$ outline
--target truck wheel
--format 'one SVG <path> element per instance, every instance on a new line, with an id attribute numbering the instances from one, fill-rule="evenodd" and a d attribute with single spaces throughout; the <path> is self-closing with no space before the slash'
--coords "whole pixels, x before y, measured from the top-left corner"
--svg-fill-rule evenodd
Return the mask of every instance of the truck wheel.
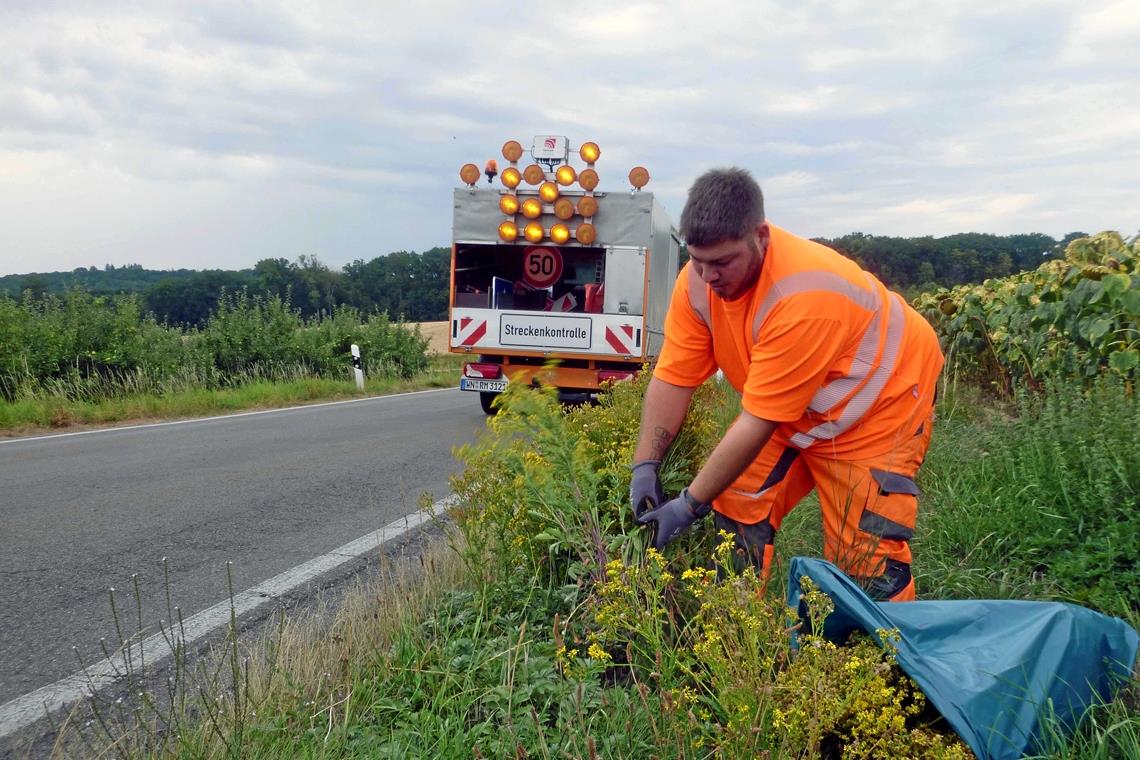
<path id="1" fill-rule="evenodd" d="M 483 412 L 488 415 L 494 415 L 498 412 L 492 405 L 493 400 L 500 394 L 496 392 L 479 392 L 480 402 Z"/>

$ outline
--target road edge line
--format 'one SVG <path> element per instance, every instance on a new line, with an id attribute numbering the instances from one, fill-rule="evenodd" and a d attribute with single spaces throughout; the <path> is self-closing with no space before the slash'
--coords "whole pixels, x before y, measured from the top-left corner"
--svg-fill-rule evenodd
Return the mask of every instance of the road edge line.
<path id="1" fill-rule="evenodd" d="M 420 511 L 403 516 L 385 526 L 304 563 L 300 564 L 234 596 L 232 600 L 233 613 L 239 617 L 275 600 L 307 582 L 388 543 L 442 515 L 458 501 L 453 493 L 435 502 L 430 511 Z M 103 659 L 71 675 L 0 705 L 0 740 L 45 717 L 120 680 L 119 673 L 126 671 L 125 654 L 119 653 L 108 659 Z M 185 635 L 181 642 L 186 647 L 231 622 L 231 601 L 227 599 L 190 616 L 182 624 Z M 168 640 L 161 632 L 131 645 L 131 662 L 155 665 L 169 658 L 172 653 Z"/>
<path id="2" fill-rule="evenodd" d="M 458 389 L 453 387 L 449 387 L 365 397 L 276 408 L 176 420 L 107 427 L 90 430 L 46 434 L 36 436 L 0 438 L 0 445 L 37 441 L 94 434 L 214 421 L 330 406 L 366 402 L 413 395 L 444 392 Z"/>

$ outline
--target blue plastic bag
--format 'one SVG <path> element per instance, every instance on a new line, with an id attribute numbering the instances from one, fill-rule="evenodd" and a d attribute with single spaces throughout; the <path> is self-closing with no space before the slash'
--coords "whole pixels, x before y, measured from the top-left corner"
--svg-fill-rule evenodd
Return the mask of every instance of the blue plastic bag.
<path id="1" fill-rule="evenodd" d="M 824 623 L 823 637 L 840 644 L 854 631 L 861 630 L 876 638 L 876 629 L 896 629 L 899 633 L 897 663 L 914 681 L 979 759 L 994 760 L 1015 759 L 1035 750 L 1041 737 L 1042 721 L 1050 712 L 1070 729 L 1095 699 L 1110 700 L 1115 688 L 1131 676 L 1140 636 L 1128 623 L 1070 603 L 996 600 L 873 602 L 857 584 L 834 565 L 821 559 L 793 558 L 788 583 L 788 604 L 800 610 L 800 577 L 807 576 L 834 601 L 835 610 Z"/>

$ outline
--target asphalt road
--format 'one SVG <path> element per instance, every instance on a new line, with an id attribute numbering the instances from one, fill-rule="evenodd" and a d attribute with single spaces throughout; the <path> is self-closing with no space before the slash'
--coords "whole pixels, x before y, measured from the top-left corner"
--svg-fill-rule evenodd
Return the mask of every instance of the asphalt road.
<path id="1" fill-rule="evenodd" d="M 453 445 L 472 440 L 485 421 L 475 394 L 448 390 L 165 425 L 105 430 L 87 434 L 0 442 L 0 704 L 76 672 L 80 665 L 72 646 L 86 665 L 101 659 L 99 640 L 118 641 L 107 590 L 114 586 L 119 612 L 129 633 L 137 629 L 131 574 L 139 575 L 144 626 L 168 618 L 161 558 L 168 558 L 171 600 L 188 616 L 227 598 L 226 562 L 231 560 L 235 593 L 412 513 L 425 490 L 436 500 L 448 494 L 447 477 L 459 469 L 450 451 Z"/>

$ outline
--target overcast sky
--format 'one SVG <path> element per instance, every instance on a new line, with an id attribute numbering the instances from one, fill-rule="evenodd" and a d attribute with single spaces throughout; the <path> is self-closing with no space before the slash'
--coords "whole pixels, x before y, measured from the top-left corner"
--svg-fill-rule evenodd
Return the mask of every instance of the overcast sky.
<path id="1" fill-rule="evenodd" d="M 451 195 L 461 163 L 495 157 L 504 140 L 548 133 L 601 144 L 602 189 L 625 190 L 628 168 L 643 163 L 653 175 L 649 187 L 677 219 L 689 184 L 705 168 L 735 164 L 750 169 L 764 188 L 771 220 L 804 236 L 834 236 L 854 231 L 886 235 L 1095 231 L 1114 228 L 1129 236 L 1140 227 L 1140 14 L 1137 0 L 1114 2 L 708 2 L 473 2 L 136 3 L 3 0 L 0 4 L 0 274 L 134 263 L 150 268 L 245 268 L 262 258 L 313 255 L 334 266 L 391 252 L 449 245 Z"/>

